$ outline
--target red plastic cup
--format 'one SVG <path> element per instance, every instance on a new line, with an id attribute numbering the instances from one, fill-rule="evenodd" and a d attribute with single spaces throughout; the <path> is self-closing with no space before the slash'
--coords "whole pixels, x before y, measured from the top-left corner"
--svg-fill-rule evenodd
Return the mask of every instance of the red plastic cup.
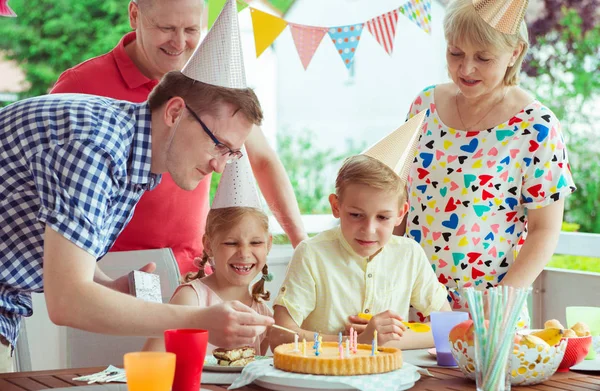
<path id="1" fill-rule="evenodd" d="M 175 379 L 174 379 L 172 391 L 199 391 L 201 383 L 201 376 L 206 354 L 208 339 L 208 331 L 197 329 L 174 329 L 165 331 L 164 335 L 166 351 L 174 353 L 176 357 Z"/>

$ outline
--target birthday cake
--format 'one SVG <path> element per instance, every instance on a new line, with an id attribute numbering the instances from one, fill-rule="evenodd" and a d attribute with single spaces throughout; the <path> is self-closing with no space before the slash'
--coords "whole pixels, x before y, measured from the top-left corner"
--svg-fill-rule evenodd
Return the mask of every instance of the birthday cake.
<path id="1" fill-rule="evenodd" d="M 318 356 L 314 353 L 312 348 L 309 352 L 303 353 L 301 349 L 296 349 L 294 343 L 280 345 L 275 348 L 273 361 L 276 368 L 284 371 L 320 375 L 332 375 L 343 376 L 373 374 L 393 371 L 402 367 L 402 355 L 400 349 L 389 347 L 378 347 L 376 355 L 372 355 L 372 345 L 364 344 L 357 344 L 353 352 L 340 358 L 339 344 L 335 342 L 323 342 Z"/>

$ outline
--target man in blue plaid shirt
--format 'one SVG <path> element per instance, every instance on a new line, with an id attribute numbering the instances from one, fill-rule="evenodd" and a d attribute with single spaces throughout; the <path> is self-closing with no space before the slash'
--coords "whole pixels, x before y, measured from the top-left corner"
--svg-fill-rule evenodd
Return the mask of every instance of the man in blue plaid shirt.
<path id="1" fill-rule="evenodd" d="M 148 102 L 138 104 L 87 95 L 66 94 L 50 95 L 24 100 L 0 110 L 0 296 L 0 354 L 8 355 L 15 345 L 22 316 L 32 315 L 31 293 L 44 291 L 50 317 L 54 323 L 100 333 L 120 335 L 159 336 L 167 328 L 198 328 L 210 330 L 210 342 L 218 346 L 233 347 L 249 344 L 273 322 L 271 318 L 261 316 L 242 304 L 234 302 L 203 309 L 146 302 L 128 295 L 127 275 L 112 281 L 96 267 L 96 260 L 106 253 L 131 216 L 136 203 L 144 192 L 152 189 L 160 180 L 160 173 L 168 172 L 182 189 L 193 189 L 210 171 L 222 172 L 226 163 L 241 156 L 240 148 L 253 127 L 262 121 L 262 112 L 256 95 L 249 89 L 224 88 L 195 81 L 178 71 L 168 73 L 150 95 Z M 143 269 L 151 272 L 155 266 L 149 265 Z"/>

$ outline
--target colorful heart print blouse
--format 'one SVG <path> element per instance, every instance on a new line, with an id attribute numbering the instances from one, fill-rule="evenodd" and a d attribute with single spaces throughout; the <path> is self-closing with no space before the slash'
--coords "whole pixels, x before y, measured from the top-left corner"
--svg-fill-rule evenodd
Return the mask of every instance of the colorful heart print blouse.
<path id="1" fill-rule="evenodd" d="M 462 287 L 490 288 L 500 282 L 514 261 L 526 235 L 527 210 L 546 206 L 572 193 L 575 189 L 568 162 L 566 149 L 559 121 L 549 109 L 536 100 L 526 106 L 523 110 L 507 121 L 493 128 L 481 131 L 463 131 L 447 127 L 438 116 L 434 99 L 434 85 L 424 90 L 412 103 L 409 118 L 423 110 L 427 112 L 409 181 L 409 214 L 407 220 L 407 233 L 423 247 L 439 279 L 448 289 Z M 451 291 L 449 298 L 454 309 L 465 309 L 465 302 Z"/>

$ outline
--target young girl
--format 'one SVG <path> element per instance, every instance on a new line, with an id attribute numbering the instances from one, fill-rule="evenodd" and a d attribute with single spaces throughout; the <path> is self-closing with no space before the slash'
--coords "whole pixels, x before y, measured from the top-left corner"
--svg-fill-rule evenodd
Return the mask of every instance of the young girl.
<path id="1" fill-rule="evenodd" d="M 252 207 L 228 207 L 211 210 L 208 215 L 205 234 L 203 238 L 204 252 L 202 258 L 197 258 L 200 269 L 198 273 L 188 273 L 185 278 L 185 283 L 178 287 L 170 301 L 171 304 L 199 306 L 206 307 L 226 301 L 236 300 L 250 307 L 261 315 L 273 316 L 273 312 L 265 302 L 269 300 L 270 294 L 264 287 L 265 281 L 271 281 L 272 277 L 268 270 L 266 262 L 272 243 L 272 238 L 268 230 L 268 218 L 260 209 Z M 269 347 L 265 332 L 256 339 L 253 346 L 257 354 L 264 355 Z M 151 338 L 146 343 L 143 350 L 164 351 L 164 338 Z M 209 262 L 214 272 L 206 277 L 204 269 Z M 252 287 L 250 292 L 250 286 L 259 272 L 263 275 Z M 207 355 L 211 354 L 216 347 L 208 343 Z"/>

